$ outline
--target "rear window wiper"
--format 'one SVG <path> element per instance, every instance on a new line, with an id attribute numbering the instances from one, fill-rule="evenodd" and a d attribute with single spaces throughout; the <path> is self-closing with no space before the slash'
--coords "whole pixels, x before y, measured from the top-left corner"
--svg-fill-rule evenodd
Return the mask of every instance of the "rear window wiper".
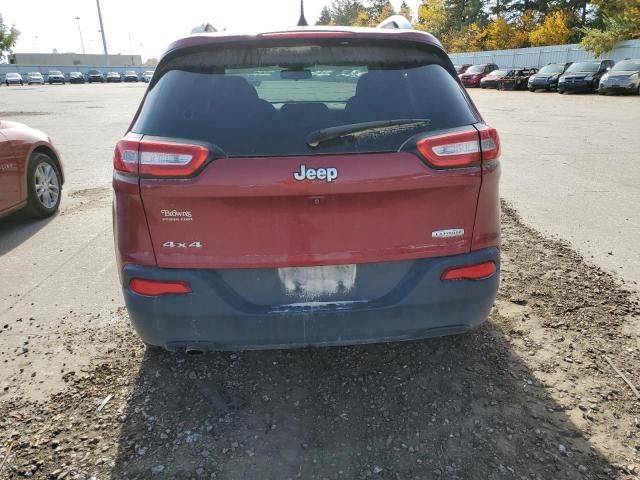
<path id="1" fill-rule="evenodd" d="M 350 124 L 343 125 L 316 130 L 308 135 L 305 142 L 311 147 L 317 147 L 321 143 L 345 137 L 353 136 L 374 131 L 382 131 L 388 129 L 393 133 L 403 130 L 423 126 L 427 126 L 431 124 L 431 119 L 395 119 L 391 120 L 374 121 Z"/>

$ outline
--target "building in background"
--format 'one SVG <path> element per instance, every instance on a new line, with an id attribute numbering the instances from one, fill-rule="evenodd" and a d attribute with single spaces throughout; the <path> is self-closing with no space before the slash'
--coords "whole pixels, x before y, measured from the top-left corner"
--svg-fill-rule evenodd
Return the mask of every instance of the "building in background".
<path id="1" fill-rule="evenodd" d="M 105 56 L 101 54 L 52 53 L 15 53 L 8 55 L 9 64 L 18 65 L 29 65 L 52 66 L 58 67 L 67 66 L 94 65 L 105 65 Z M 109 55 L 109 65 L 114 66 L 127 67 L 125 66 L 138 67 L 143 66 L 141 55 Z"/>

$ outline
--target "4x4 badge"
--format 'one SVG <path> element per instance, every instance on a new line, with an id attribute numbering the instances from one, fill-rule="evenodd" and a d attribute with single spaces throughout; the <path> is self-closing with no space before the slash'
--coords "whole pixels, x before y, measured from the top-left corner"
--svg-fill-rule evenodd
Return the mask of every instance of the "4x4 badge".
<path id="1" fill-rule="evenodd" d="M 305 164 L 300 164 L 300 171 L 293 172 L 293 176 L 295 180 L 299 181 L 310 180 L 322 180 L 330 183 L 336 179 L 338 175 L 338 169 L 334 167 L 322 168 L 307 168 Z"/>

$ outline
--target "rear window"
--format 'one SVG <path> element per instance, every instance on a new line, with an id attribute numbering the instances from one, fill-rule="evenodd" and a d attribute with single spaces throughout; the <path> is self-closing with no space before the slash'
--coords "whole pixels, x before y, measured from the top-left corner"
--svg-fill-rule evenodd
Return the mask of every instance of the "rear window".
<path id="1" fill-rule="evenodd" d="M 159 76 L 149 91 L 139 116 L 132 130 L 137 133 L 212 144 L 229 156 L 273 156 L 396 151 L 411 137 L 423 132 L 472 124 L 478 121 L 458 83 L 444 67 L 445 55 L 414 48 L 342 44 L 223 48 L 182 54 L 166 61 L 158 68 Z M 307 144 L 308 134 L 327 128 L 369 122 L 399 119 L 428 119 L 430 123 L 395 126 L 332 140 L 313 147 Z"/>

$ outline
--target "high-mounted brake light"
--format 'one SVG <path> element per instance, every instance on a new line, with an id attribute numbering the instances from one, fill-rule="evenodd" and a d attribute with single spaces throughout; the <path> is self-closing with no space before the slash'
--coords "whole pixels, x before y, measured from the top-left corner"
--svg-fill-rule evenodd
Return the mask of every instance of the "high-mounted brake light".
<path id="1" fill-rule="evenodd" d="M 147 296 L 158 296 L 172 294 L 187 294 L 192 292 L 190 285 L 188 283 L 180 281 L 161 281 L 145 279 L 136 279 L 131 280 L 129 284 L 129 289 L 140 295 Z"/>
<path id="2" fill-rule="evenodd" d="M 193 175 L 204 163 L 208 156 L 208 149 L 200 145 L 150 141 L 144 140 L 139 141 L 125 138 L 116 145 L 114 156 L 114 169 L 121 172 L 137 174 L 153 177 L 187 177 Z"/>
<path id="3" fill-rule="evenodd" d="M 488 278 L 496 272 L 497 268 L 495 262 L 491 261 L 487 261 L 478 264 L 452 268 L 444 271 L 441 277 L 441 280 L 480 280 Z"/>
<path id="4" fill-rule="evenodd" d="M 421 155 L 431 164 L 437 168 L 453 168 L 470 167 L 479 165 L 482 159 L 478 131 L 474 128 L 472 129 L 427 137 L 422 139 L 417 142 L 417 148 Z"/>

